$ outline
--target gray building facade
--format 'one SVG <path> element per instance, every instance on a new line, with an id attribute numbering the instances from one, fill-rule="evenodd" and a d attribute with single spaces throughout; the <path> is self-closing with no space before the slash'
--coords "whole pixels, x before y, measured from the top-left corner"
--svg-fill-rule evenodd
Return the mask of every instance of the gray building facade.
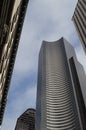
<path id="1" fill-rule="evenodd" d="M 17 121 L 16 125 L 15 130 L 35 130 L 35 109 L 30 108 L 24 112 L 17 120 Z"/>
<path id="2" fill-rule="evenodd" d="M 75 52 L 73 47 L 63 38 L 61 38 L 61 39 L 55 42 L 49 42 L 43 41 L 42 46 L 40 50 L 39 56 L 38 73 L 37 93 L 36 115 L 36 127 L 35 125 L 36 130 L 85 130 L 86 126 L 85 124 L 86 120 L 85 118 L 86 114 L 86 76 L 82 66 L 77 60 Z"/>
<path id="3" fill-rule="evenodd" d="M 86 54 L 86 0 L 78 0 L 74 13 L 73 18 L 72 17 L 75 26 L 80 39 L 84 49 L 84 50 Z"/>

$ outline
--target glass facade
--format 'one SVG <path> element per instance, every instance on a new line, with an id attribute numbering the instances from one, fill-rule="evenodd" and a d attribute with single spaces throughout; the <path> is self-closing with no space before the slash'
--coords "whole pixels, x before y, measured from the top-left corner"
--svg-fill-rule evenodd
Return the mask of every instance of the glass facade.
<path id="1" fill-rule="evenodd" d="M 74 57 L 77 62 L 73 47 L 63 38 L 61 38 L 61 39 L 55 42 L 49 42 L 43 41 L 42 46 L 40 50 L 39 56 L 38 75 L 37 94 L 36 114 L 36 130 L 67 130 L 65 129 L 72 130 L 70 129 L 77 130 L 83 130 L 83 126 L 82 121 L 80 110 L 77 109 L 80 108 L 78 100 L 76 100 L 80 95 L 81 94 L 78 95 L 75 93 L 73 79 L 70 66 L 69 59 L 72 57 Z M 77 78 L 76 80 L 75 78 L 76 82 L 78 82 Z"/>

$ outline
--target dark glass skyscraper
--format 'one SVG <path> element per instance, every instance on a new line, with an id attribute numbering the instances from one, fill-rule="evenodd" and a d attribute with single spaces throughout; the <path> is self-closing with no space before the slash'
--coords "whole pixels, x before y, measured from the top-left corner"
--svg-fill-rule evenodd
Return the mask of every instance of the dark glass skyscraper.
<path id="1" fill-rule="evenodd" d="M 35 130 L 35 109 L 31 109 L 33 108 L 27 110 L 18 118 L 15 130 Z"/>
<path id="2" fill-rule="evenodd" d="M 86 88 L 85 90 L 86 84 L 86 77 L 82 66 L 77 60 L 74 49 L 73 48 L 64 38 L 61 38 L 61 39 L 55 42 L 49 42 L 43 41 L 41 49 L 39 55 L 38 75 L 37 94 L 36 114 L 36 130 L 85 130 L 86 126 L 85 120 L 86 96 Z"/>
<path id="3" fill-rule="evenodd" d="M 77 31 L 80 39 L 82 43 L 83 47 L 85 51 L 86 54 L 86 0 L 78 0 L 78 2 L 75 9 L 73 17 L 73 21 Z"/>
<path id="4" fill-rule="evenodd" d="M 3 117 L 6 103 L 7 99 L 7 96 L 9 88 L 11 77 L 13 69 L 14 63 L 15 63 L 15 59 L 18 47 L 21 33 L 24 20 L 26 10 L 27 6 L 29 0 L 0 0 L 0 126 L 2 123 Z"/>

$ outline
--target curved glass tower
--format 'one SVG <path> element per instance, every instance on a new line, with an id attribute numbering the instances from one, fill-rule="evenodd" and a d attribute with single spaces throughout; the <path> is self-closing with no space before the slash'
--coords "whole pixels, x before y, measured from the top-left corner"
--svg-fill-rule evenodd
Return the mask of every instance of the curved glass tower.
<path id="1" fill-rule="evenodd" d="M 75 73 L 78 80 L 76 79 L 74 82 L 73 77 L 74 79 L 73 72 L 74 68 L 73 63 L 82 67 L 78 62 L 76 58 L 74 50 L 72 46 L 63 38 L 61 38 L 61 39 L 57 41 L 52 43 L 44 41 L 43 42 L 40 52 L 39 57 L 38 76 L 37 96 L 36 121 L 36 130 L 83 130 L 83 128 L 86 128 L 84 125 L 85 125 L 85 118 L 83 112 L 85 112 L 85 105 L 82 94 L 81 85 L 82 87 L 82 89 L 84 89 L 86 84 L 83 85 L 81 84 L 82 80 L 80 82 L 78 81 L 80 77 L 74 72 Z M 82 104 L 83 102 L 83 106 L 82 108 Z M 79 66 L 78 69 L 79 71 Z M 77 93 L 76 91 L 77 89 Z M 82 112 L 82 116 L 81 114 Z"/>

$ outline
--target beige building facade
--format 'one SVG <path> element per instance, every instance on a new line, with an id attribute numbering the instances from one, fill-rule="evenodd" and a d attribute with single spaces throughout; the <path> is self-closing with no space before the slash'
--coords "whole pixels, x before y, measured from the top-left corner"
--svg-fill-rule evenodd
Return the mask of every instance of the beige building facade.
<path id="1" fill-rule="evenodd" d="M 0 14 L 0 124 L 1 126 L 4 112 L 7 99 L 7 96 L 9 88 L 11 77 L 15 60 L 17 50 L 18 46 L 23 23 L 26 10 L 28 2 L 28 0 L 1 0 L 0 3 L 2 6 Z"/>

